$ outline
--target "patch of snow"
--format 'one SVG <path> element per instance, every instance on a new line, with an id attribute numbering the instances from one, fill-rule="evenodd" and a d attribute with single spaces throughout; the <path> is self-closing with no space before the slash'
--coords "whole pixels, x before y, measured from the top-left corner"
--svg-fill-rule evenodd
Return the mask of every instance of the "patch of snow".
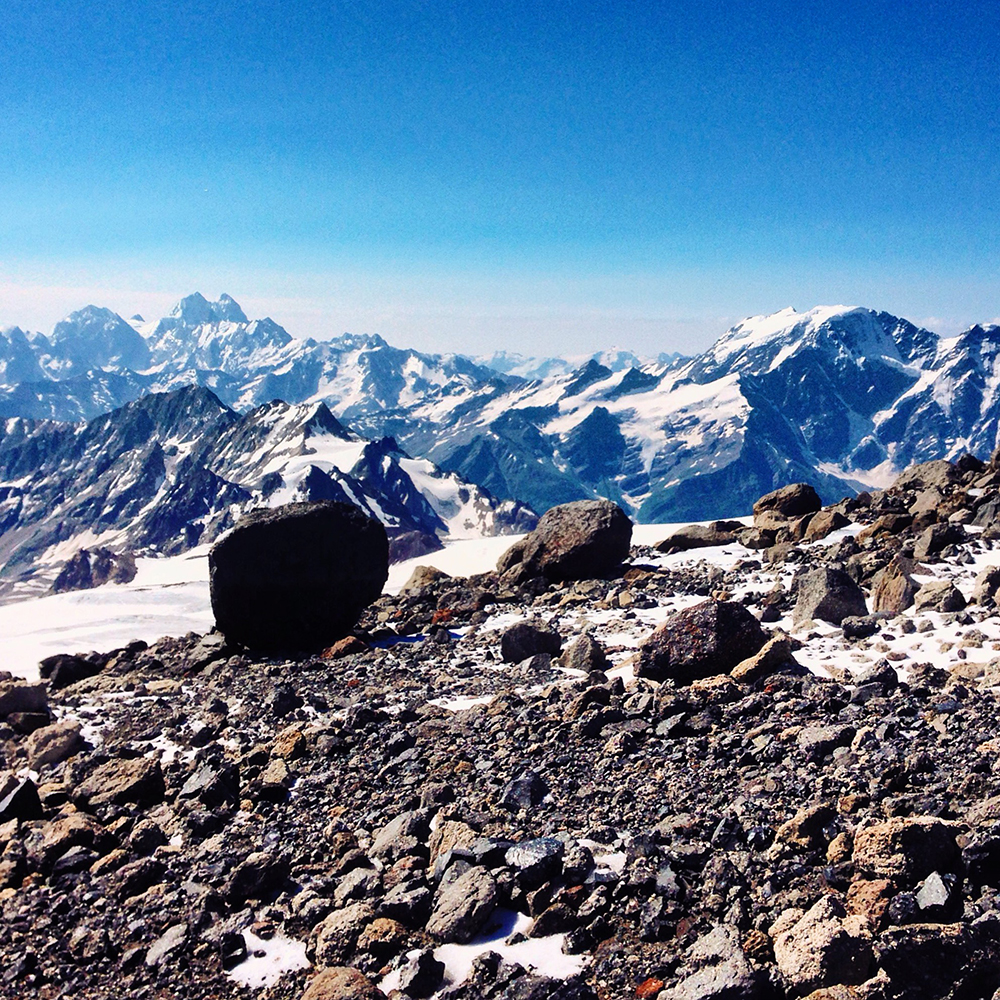
<path id="1" fill-rule="evenodd" d="M 275 985 L 285 973 L 307 968 L 311 965 L 306 956 L 306 943 L 289 938 L 279 932 L 269 939 L 263 939 L 248 930 L 244 930 L 243 935 L 246 942 L 248 956 L 244 961 L 227 972 L 228 978 L 251 989 L 261 989 Z"/>
<path id="2" fill-rule="evenodd" d="M 566 934 L 558 934 L 542 938 L 528 939 L 507 945 L 506 940 L 512 936 L 526 933 L 533 923 L 532 917 L 499 908 L 494 913 L 484 930 L 468 944 L 446 944 L 434 949 L 434 957 L 445 964 L 445 986 L 457 985 L 467 978 L 477 957 L 491 951 L 497 953 L 510 962 L 514 962 L 539 975 L 557 979 L 566 979 L 582 971 L 587 961 L 585 956 L 564 954 L 562 950 Z M 400 986 L 401 970 L 394 970 L 379 983 L 379 988 L 386 994 Z M 443 989 L 432 996 L 442 996 Z"/>

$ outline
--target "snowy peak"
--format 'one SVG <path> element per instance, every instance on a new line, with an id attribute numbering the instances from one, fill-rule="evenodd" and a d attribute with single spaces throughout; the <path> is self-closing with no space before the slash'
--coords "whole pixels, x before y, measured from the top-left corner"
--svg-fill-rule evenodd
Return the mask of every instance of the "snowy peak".
<path id="1" fill-rule="evenodd" d="M 132 326 L 110 309 L 90 305 L 75 312 L 56 324 L 48 341 L 52 349 L 52 355 L 42 362 L 44 368 L 59 377 L 77 374 L 88 369 L 123 368 L 142 370 L 150 364 L 149 351 L 146 342 Z"/>
<path id="2" fill-rule="evenodd" d="M 249 323 L 248 318 L 239 305 L 227 294 L 222 294 L 217 302 L 210 302 L 198 291 L 184 298 L 171 310 L 170 317 L 180 320 L 183 325 L 190 327 L 226 322 L 239 323 Z"/>
<path id="3" fill-rule="evenodd" d="M 903 360 L 899 346 L 886 328 L 887 324 L 874 311 L 857 307 L 835 306 L 820 306 L 801 314 L 791 307 L 770 315 L 750 317 L 727 331 L 706 354 L 692 364 L 702 377 L 713 378 L 734 371 L 761 374 L 773 370 L 794 354 L 806 350 L 819 350 L 832 359 L 868 359 L 887 358 L 898 362 Z"/>

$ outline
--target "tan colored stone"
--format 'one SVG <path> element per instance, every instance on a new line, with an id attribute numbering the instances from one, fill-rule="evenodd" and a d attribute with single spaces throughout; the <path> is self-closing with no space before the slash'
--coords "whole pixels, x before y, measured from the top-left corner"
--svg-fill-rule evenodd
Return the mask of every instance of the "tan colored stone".
<path id="1" fill-rule="evenodd" d="M 385 994 L 365 975 L 356 969 L 347 967 L 326 968 L 312 978 L 301 996 L 301 1000 L 385 1000 Z"/>
<path id="2" fill-rule="evenodd" d="M 760 650 L 755 655 L 744 660 L 735 666 L 731 672 L 731 677 L 738 682 L 750 684 L 786 665 L 797 665 L 792 652 L 792 639 L 783 632 L 776 631 Z"/>
<path id="3" fill-rule="evenodd" d="M 436 829 L 432 831 L 429 839 L 430 859 L 430 865 L 432 869 L 438 858 L 449 850 L 456 847 L 468 848 L 478 839 L 479 835 L 465 823 L 454 820 L 445 820 L 437 825 Z"/>

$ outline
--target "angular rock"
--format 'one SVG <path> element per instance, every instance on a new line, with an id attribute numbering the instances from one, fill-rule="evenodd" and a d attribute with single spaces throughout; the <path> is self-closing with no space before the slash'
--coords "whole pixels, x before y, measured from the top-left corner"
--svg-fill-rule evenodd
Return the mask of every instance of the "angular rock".
<path id="1" fill-rule="evenodd" d="M 965 608 L 966 602 L 963 595 L 951 581 L 945 580 L 926 581 L 915 596 L 914 602 L 915 610 L 922 611 L 955 612 Z"/>
<path id="2" fill-rule="evenodd" d="M 266 852 L 253 852 L 234 868 L 227 884 L 226 895 L 233 903 L 241 903 L 248 899 L 264 899 L 277 891 L 288 877 L 290 869 L 288 859 Z"/>
<path id="3" fill-rule="evenodd" d="M 739 934 L 733 926 L 719 925 L 696 941 L 688 956 L 689 962 L 701 967 L 685 977 L 673 988 L 659 993 L 660 1000 L 753 1000 L 760 995 L 760 980 L 752 970 L 740 945 Z"/>
<path id="4" fill-rule="evenodd" d="M 851 522 L 844 514 L 836 510 L 821 510 L 810 517 L 805 528 L 803 540 L 807 542 L 814 542 L 825 538 L 834 531 L 847 526 Z"/>
<path id="5" fill-rule="evenodd" d="M 435 958 L 431 949 L 422 949 L 408 961 L 401 974 L 399 982 L 400 989 L 409 997 L 419 1000 L 429 997 L 441 987 L 445 971 L 445 964 Z"/>
<path id="6" fill-rule="evenodd" d="M 961 472 L 953 463 L 943 460 L 933 460 L 909 467 L 900 474 L 893 483 L 893 488 L 899 490 L 918 490 L 932 487 L 947 488 L 961 481 Z"/>
<path id="7" fill-rule="evenodd" d="M 861 917 L 849 914 L 837 897 L 826 895 L 804 913 L 797 910 L 787 911 L 779 917 L 771 931 L 773 937 L 775 961 L 784 980 L 797 992 L 803 993 L 826 986 L 860 984 L 867 979 L 873 960 L 872 945 Z"/>
<path id="8" fill-rule="evenodd" d="M 497 902 L 497 886 L 491 874 L 484 868 L 473 866 L 440 891 L 426 926 L 426 933 L 443 941 L 466 943 L 477 933 L 495 909 Z"/>
<path id="9" fill-rule="evenodd" d="M 427 810 L 413 810 L 401 814 L 380 829 L 375 836 L 369 852 L 376 857 L 387 857 L 393 860 L 419 852 L 427 843 L 430 833 L 431 812 Z"/>
<path id="10" fill-rule="evenodd" d="M 417 565 L 413 570 L 410 576 L 400 589 L 400 594 L 418 593 L 430 585 L 443 580 L 451 579 L 450 575 L 430 565 Z"/>
<path id="11" fill-rule="evenodd" d="M 713 522 L 707 525 L 693 524 L 679 529 L 667 538 L 653 546 L 660 552 L 669 552 L 687 551 L 692 549 L 730 544 L 735 540 L 736 536 L 733 530 L 719 527 L 727 522 Z"/>
<path id="12" fill-rule="evenodd" d="M 30 778 L 19 778 L 11 772 L 2 772 L 0 776 L 0 823 L 12 820 L 32 820 L 42 818 L 43 812 L 36 786 Z"/>
<path id="13" fill-rule="evenodd" d="M 573 639 L 562 652 L 561 657 L 562 665 L 567 668 L 581 671 L 588 674 L 594 671 L 604 671 L 609 664 L 606 654 L 600 643 L 587 633 Z"/>
<path id="14" fill-rule="evenodd" d="M 896 555 L 885 567 L 876 574 L 872 580 L 871 599 L 871 609 L 873 613 L 895 615 L 912 606 L 919 587 L 918 583 L 912 579 L 913 562 Z"/>
<path id="15" fill-rule="evenodd" d="M 353 628 L 362 610 L 379 596 L 388 574 L 388 542 L 384 527 L 350 504 L 326 501 L 317 503 L 298 503 L 275 509 L 250 512 L 212 548 L 209 556 L 211 601 L 217 625 L 227 640 L 267 652 L 323 649 Z"/>
<path id="16" fill-rule="evenodd" d="M 133 804 L 144 806 L 154 805 L 163 800 L 165 792 L 164 780 L 159 761 L 146 758 L 123 759 L 119 758 L 108 761 L 95 769 L 72 793 L 73 799 L 85 807 L 92 809 L 108 804 L 120 805 Z"/>
<path id="17" fill-rule="evenodd" d="M 564 581 L 602 578 L 614 575 L 628 555 L 632 532 L 632 522 L 618 505 L 606 500 L 583 500 L 550 508 L 540 519 L 536 528 L 525 540 L 521 553 L 521 562 L 527 576 L 541 575 L 552 581 Z"/>
<path id="18" fill-rule="evenodd" d="M 562 841 L 551 837 L 544 837 L 520 842 L 506 851 L 505 862 L 514 872 L 519 884 L 528 889 L 534 888 L 555 877 L 561 872 L 565 846 Z"/>
<path id="19" fill-rule="evenodd" d="M 773 511 L 785 518 L 798 517 L 818 511 L 823 507 L 820 498 L 813 487 L 804 483 L 796 483 L 781 488 L 759 498 L 753 506 L 754 522 L 756 526 L 758 515 Z"/>
<path id="20" fill-rule="evenodd" d="M 155 967 L 167 960 L 170 954 L 185 944 L 188 933 L 188 925 L 184 923 L 178 923 L 168 928 L 148 949 L 145 960 L 147 966 Z"/>
<path id="21" fill-rule="evenodd" d="M 967 536 L 962 525 L 949 523 L 930 524 L 919 536 L 914 544 L 913 558 L 918 561 L 931 561 L 948 545 L 963 543 Z"/>
<path id="22" fill-rule="evenodd" d="M 636 676 L 661 681 L 669 677 L 682 684 L 732 670 L 737 664 L 755 655 L 766 643 L 768 636 L 750 612 L 740 604 L 712 599 L 674 613 L 640 644 Z"/>
<path id="23" fill-rule="evenodd" d="M 895 817 L 885 822 L 861 828 L 855 834 L 853 861 L 858 872 L 869 877 L 892 879 L 902 888 L 912 886 L 935 871 L 955 872 L 961 864 L 961 853 L 956 840 L 956 829 L 938 818 L 922 816 L 913 818 Z"/>
<path id="24" fill-rule="evenodd" d="M 48 702 L 45 684 L 31 684 L 8 676 L 0 678 L 0 718 L 5 718 L 14 713 L 48 713 Z"/>
<path id="25" fill-rule="evenodd" d="M 429 532 L 414 530 L 393 535 L 389 540 L 388 556 L 390 564 L 393 564 L 439 551 L 445 547 L 437 536 Z"/>
<path id="26" fill-rule="evenodd" d="M 562 641 L 559 633 L 539 621 L 518 621 L 506 629 L 501 637 L 501 657 L 505 662 L 518 663 L 540 653 L 557 655 L 561 649 Z"/>
<path id="27" fill-rule="evenodd" d="M 996 602 L 997 596 L 1000 591 L 1000 565 L 996 566 L 987 566 L 977 575 L 972 595 L 972 601 L 981 604 L 991 601 Z"/>
<path id="28" fill-rule="evenodd" d="M 867 615 L 868 611 L 864 595 L 857 583 L 843 570 L 833 567 L 820 566 L 806 571 L 796 577 L 797 600 L 793 612 L 793 620 L 800 621 L 819 619 L 839 626 L 846 617 Z"/>
<path id="29" fill-rule="evenodd" d="M 75 722 L 60 722 L 38 729 L 29 736 L 25 746 L 30 767 L 35 770 L 47 765 L 61 763 L 86 748 L 86 743 L 82 736 L 80 723 Z"/>
<path id="30" fill-rule="evenodd" d="M 64 654 L 56 654 L 40 661 L 39 668 L 40 676 L 48 681 L 49 687 L 54 690 L 58 690 L 100 673 L 102 666 L 100 662 L 82 655 Z"/>
<path id="31" fill-rule="evenodd" d="M 500 803 L 503 807 L 515 812 L 521 809 L 527 809 L 540 804 L 549 790 L 547 784 L 535 771 L 527 770 L 513 780 L 506 786 L 501 794 Z"/>
<path id="32" fill-rule="evenodd" d="M 750 684 L 778 670 L 800 667 L 793 655 L 791 637 L 779 631 L 771 635 L 756 654 L 738 663 L 730 672 L 733 679 L 742 683 Z"/>

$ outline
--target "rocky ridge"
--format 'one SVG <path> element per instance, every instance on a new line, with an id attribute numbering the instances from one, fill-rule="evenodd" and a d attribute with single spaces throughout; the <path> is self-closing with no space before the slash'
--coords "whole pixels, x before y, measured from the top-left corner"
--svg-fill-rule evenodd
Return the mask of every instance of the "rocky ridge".
<path id="1" fill-rule="evenodd" d="M 991 997 L 1000 985 L 1000 771 L 998 761 L 1000 458 L 990 461 L 935 462 L 910 469 L 893 487 L 820 509 L 815 493 L 796 487 L 760 499 L 751 524 L 730 521 L 632 550 L 628 562 L 600 577 L 566 580 L 531 574 L 518 559 L 466 580 L 424 568 L 396 595 L 384 595 L 365 612 L 355 633 L 319 655 L 293 660 L 261 658 L 213 633 L 45 661 L 42 684 L 0 680 L 4 771 L 0 791 L 0 996 L 380 997 L 519 998 L 938 998 Z M 514 936 L 484 945 L 463 982 L 452 981 L 454 951 L 493 924 Z M 290 968 L 270 986 L 250 987 L 239 978 L 279 941 Z M 516 959 L 532 941 L 549 950 L 534 973 Z M 725 657 L 738 633 L 741 660 Z"/>

